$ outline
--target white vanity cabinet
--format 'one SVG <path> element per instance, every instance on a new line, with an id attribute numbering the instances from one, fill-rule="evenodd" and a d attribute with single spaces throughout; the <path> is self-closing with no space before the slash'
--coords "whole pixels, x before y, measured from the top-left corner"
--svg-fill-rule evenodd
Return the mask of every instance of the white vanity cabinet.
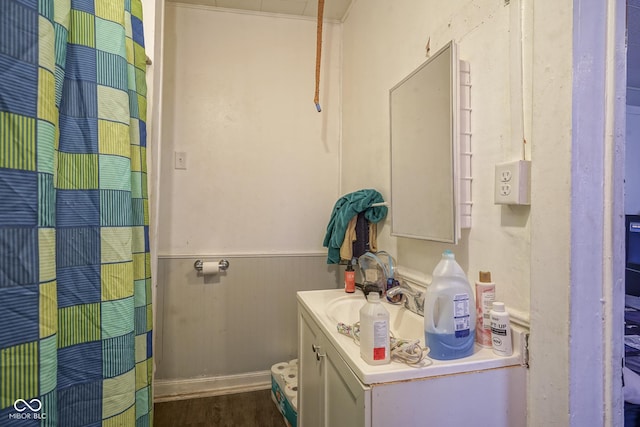
<path id="1" fill-rule="evenodd" d="M 299 387 L 298 404 L 299 410 L 298 425 L 302 427 L 338 426 L 361 427 L 370 426 L 370 405 L 371 393 L 370 388 L 361 383 L 306 310 L 302 309 L 299 312 Z"/>
<path id="2" fill-rule="evenodd" d="M 388 427 L 399 426 L 454 427 L 481 426 L 526 427 L 526 368 L 515 362 L 497 358 L 489 349 L 477 349 L 474 356 L 456 361 L 434 361 L 430 367 L 412 368 L 396 362 L 380 366 L 363 365 L 357 347 L 350 338 L 338 334 L 334 325 L 314 310 L 312 300 L 307 297 L 312 291 L 298 298 L 299 354 L 298 427 Z M 368 378 L 375 378 L 370 384 L 365 384 Z"/>

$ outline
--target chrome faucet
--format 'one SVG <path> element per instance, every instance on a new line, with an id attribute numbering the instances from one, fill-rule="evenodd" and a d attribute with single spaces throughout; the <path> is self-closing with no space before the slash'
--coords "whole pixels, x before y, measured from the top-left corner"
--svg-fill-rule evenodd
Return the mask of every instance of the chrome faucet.
<path id="1" fill-rule="evenodd" d="M 402 281 L 399 285 L 387 290 L 386 295 L 389 297 L 393 297 L 400 294 L 404 295 L 404 306 L 411 311 L 421 316 L 424 316 L 424 304 L 425 300 L 424 296 L 424 292 L 418 291 Z"/>

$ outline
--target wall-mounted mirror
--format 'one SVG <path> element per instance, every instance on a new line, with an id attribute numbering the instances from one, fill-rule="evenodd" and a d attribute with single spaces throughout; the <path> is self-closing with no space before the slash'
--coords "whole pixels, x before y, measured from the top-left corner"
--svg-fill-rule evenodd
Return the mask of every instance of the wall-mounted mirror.
<path id="1" fill-rule="evenodd" d="M 459 103 L 459 62 L 456 44 L 452 40 L 408 76 L 390 90 L 391 180 L 391 235 L 451 243 L 457 243 L 459 232 L 457 209 L 458 185 L 457 179 L 459 127 L 458 123 Z"/>

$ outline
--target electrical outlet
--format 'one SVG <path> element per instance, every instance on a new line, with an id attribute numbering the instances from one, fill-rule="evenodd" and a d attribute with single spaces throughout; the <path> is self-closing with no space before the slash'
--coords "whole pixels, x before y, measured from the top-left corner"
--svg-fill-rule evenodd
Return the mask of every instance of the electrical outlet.
<path id="1" fill-rule="evenodd" d="M 512 171 L 509 169 L 505 169 L 501 171 L 500 176 L 500 181 L 503 182 L 509 182 L 511 179 L 512 175 Z"/>
<path id="2" fill-rule="evenodd" d="M 530 161 L 521 160 L 512 162 L 497 164 L 495 167 L 495 204 L 518 205 L 530 205 Z"/>

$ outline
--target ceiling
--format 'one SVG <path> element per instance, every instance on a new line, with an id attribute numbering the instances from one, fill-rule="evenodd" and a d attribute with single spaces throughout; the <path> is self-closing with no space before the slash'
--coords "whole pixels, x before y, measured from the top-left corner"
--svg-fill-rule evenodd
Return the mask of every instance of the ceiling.
<path id="1" fill-rule="evenodd" d="M 316 17 L 318 10 L 318 0 L 168 0 L 166 1 L 177 3 L 185 3 L 202 5 L 233 9 L 300 16 Z M 323 17 L 327 20 L 334 20 L 341 21 L 345 15 L 352 1 L 353 0 L 325 0 Z"/>

